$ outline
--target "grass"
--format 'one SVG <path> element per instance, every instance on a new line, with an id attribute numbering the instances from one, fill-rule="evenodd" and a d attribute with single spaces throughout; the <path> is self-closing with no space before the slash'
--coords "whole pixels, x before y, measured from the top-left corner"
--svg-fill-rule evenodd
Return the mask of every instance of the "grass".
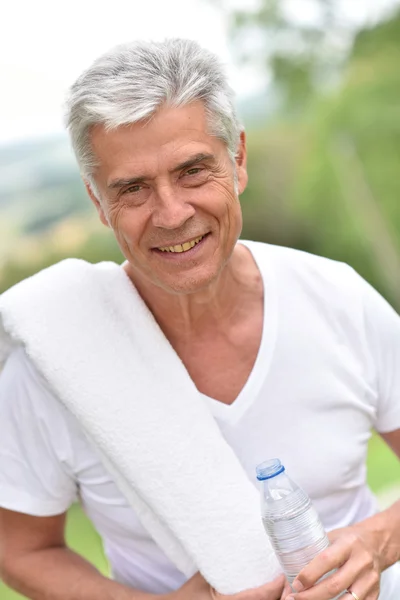
<path id="1" fill-rule="evenodd" d="M 67 526 L 67 542 L 70 547 L 93 563 L 103 574 L 107 575 L 108 571 L 107 563 L 102 548 L 100 539 L 89 521 L 79 507 L 75 505 L 70 509 Z M 387 488 L 398 485 L 400 489 L 400 461 L 381 439 L 377 436 L 373 436 L 370 443 L 367 465 L 368 469 L 368 481 L 373 491 L 379 494 Z M 0 600 L 20 600 L 24 597 L 12 591 L 0 582 Z"/>
<path id="2" fill-rule="evenodd" d="M 369 485 L 374 492 L 378 493 L 389 487 L 396 486 L 400 486 L 400 461 L 397 457 L 379 436 L 375 435 L 370 440 L 367 464 L 367 476 Z"/>

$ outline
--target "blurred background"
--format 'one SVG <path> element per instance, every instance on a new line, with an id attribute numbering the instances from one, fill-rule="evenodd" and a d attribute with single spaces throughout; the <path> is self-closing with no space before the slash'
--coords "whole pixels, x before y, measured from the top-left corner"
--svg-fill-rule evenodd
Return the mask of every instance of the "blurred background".
<path id="1" fill-rule="evenodd" d="M 109 232 L 101 226 L 85 193 L 63 126 L 63 101 L 67 88 L 92 60 L 115 44 L 140 38 L 157 39 L 174 36 L 193 38 L 219 55 L 225 63 L 248 136 L 250 184 L 242 199 L 245 225 L 242 237 L 293 247 L 349 263 L 400 311 L 400 0 L 180 0 L 114 1 L 109 5 L 86 0 L 57 3 L 43 0 L 15 1 L 4 7 L 0 51 L 1 86 L 0 109 L 0 292 L 33 273 L 70 255 L 92 261 L 123 260 Z M 400 497 L 400 464 L 377 436 L 371 438 L 368 469 L 369 481 L 383 507 Z M 68 542 L 107 573 L 99 539 L 77 505 L 69 513 Z M 0 597 L 9 600 L 21 597 L 0 584 Z"/>

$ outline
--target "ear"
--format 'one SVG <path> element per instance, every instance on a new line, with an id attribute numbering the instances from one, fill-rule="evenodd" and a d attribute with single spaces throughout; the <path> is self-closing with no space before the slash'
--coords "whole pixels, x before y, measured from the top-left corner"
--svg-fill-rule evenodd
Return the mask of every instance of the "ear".
<path id="1" fill-rule="evenodd" d="M 247 165 L 247 157 L 246 140 L 246 136 L 244 130 L 240 134 L 240 138 L 235 158 L 237 175 L 238 181 L 238 195 L 242 194 L 246 187 L 248 182 Z"/>
<path id="2" fill-rule="evenodd" d="M 84 184 L 87 192 L 92 202 L 95 206 L 101 221 L 106 227 L 110 226 L 108 221 L 104 212 L 104 210 L 100 202 L 100 201 L 95 194 L 89 182 L 84 180 Z"/>

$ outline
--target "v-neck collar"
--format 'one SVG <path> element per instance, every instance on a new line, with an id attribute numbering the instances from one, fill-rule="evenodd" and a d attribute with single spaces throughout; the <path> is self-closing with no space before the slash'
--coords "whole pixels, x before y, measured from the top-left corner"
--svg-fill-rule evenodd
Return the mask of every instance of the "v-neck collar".
<path id="1" fill-rule="evenodd" d="M 242 240 L 238 242 L 249 249 L 260 271 L 263 283 L 264 292 L 263 311 L 263 323 L 261 340 L 255 363 L 245 384 L 235 400 L 229 405 L 204 394 L 200 393 L 201 397 L 206 401 L 214 417 L 218 420 L 234 424 L 239 420 L 251 405 L 259 393 L 263 382 L 268 374 L 274 350 L 276 338 L 278 314 L 276 284 L 274 273 L 268 257 L 268 247 L 255 242 Z"/>

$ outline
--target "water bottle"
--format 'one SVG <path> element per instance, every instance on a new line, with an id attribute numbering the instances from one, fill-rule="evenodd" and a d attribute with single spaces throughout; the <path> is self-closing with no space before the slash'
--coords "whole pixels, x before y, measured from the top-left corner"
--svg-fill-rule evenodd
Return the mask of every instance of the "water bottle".
<path id="1" fill-rule="evenodd" d="M 279 459 L 273 459 L 256 466 L 257 478 L 261 483 L 261 493 L 262 518 L 265 529 L 284 572 L 290 584 L 291 584 L 299 573 L 312 559 L 329 546 L 330 543 L 320 519 L 307 494 L 292 480 L 287 475 L 284 467 Z"/>

